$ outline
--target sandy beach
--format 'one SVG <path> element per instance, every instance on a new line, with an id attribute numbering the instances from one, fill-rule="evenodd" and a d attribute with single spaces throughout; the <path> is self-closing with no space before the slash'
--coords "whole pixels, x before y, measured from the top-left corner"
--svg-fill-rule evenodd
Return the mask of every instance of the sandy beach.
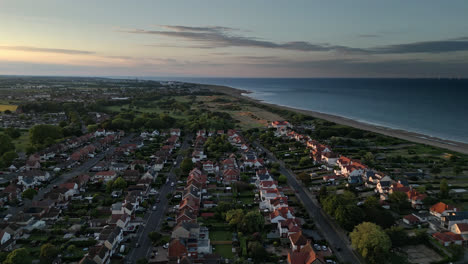
<path id="1" fill-rule="evenodd" d="M 206 85 L 206 87 L 212 90 L 212 91 L 224 93 L 231 96 L 242 99 L 252 101 L 258 104 L 262 104 L 274 107 L 293 111 L 314 117 L 360 129 L 381 134 L 414 142 L 442 148 L 461 153 L 468 154 L 468 144 L 459 142 L 442 139 L 408 131 L 373 125 L 361 122 L 351 119 L 343 117 L 307 110 L 298 109 L 290 107 L 273 104 L 268 103 L 245 96 L 249 91 L 224 86 Z"/>

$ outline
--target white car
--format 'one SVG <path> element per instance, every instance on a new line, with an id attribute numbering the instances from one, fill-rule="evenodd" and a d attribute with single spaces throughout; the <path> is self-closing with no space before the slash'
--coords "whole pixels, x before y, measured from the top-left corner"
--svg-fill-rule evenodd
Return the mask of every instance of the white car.
<path id="1" fill-rule="evenodd" d="M 156 211 L 157 210 L 157 206 L 155 204 L 152 208 L 153 211 Z"/>
<path id="2" fill-rule="evenodd" d="M 174 187 L 175 183 L 173 182 L 171 182 L 171 187 Z"/>
<path id="3" fill-rule="evenodd" d="M 322 247 L 322 251 L 326 251 L 327 250 L 327 246 L 323 245 Z"/>
<path id="4" fill-rule="evenodd" d="M 168 249 L 169 245 L 169 243 L 167 243 L 163 245 L 164 250 L 165 249 Z"/>

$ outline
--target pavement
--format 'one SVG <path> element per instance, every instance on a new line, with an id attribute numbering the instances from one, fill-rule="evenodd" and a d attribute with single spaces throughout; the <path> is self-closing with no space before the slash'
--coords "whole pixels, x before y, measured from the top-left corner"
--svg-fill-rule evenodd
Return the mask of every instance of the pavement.
<path id="1" fill-rule="evenodd" d="M 287 169 L 283 161 L 277 159 L 275 155 L 258 143 L 254 141 L 254 145 L 264 151 L 269 159 L 280 164 L 280 173 L 285 175 L 291 188 L 296 191 L 296 196 L 302 203 L 314 221 L 316 225 L 330 245 L 340 262 L 347 263 L 365 263 L 353 250 L 349 240 L 343 230 L 334 223 L 322 210 L 318 202 L 312 194 L 305 187 L 300 184 L 295 175 L 291 170 Z"/>
<path id="2" fill-rule="evenodd" d="M 132 242 L 132 245 L 139 244 L 139 247 L 130 248 L 130 252 L 125 256 L 125 264 L 136 263 L 137 259 L 144 258 L 149 259 L 152 248 L 152 244 L 148 236 L 149 233 L 155 231 L 159 231 L 169 203 L 168 199 L 166 198 L 167 194 L 174 192 L 176 185 L 173 187 L 169 186 L 171 182 L 176 182 L 177 180 L 174 170 L 179 167 L 183 159 L 183 155 L 179 154 L 176 159 L 177 163 L 170 171 L 168 174 L 169 181 L 160 188 L 159 195 L 160 203 L 156 203 L 158 209 L 154 211 L 150 209 L 146 214 L 144 218 L 145 225 L 139 229 L 136 237 L 136 241 Z M 191 136 L 187 135 L 182 144 L 180 150 L 185 150 L 189 148 L 188 140 Z"/>
<path id="3" fill-rule="evenodd" d="M 60 185 L 77 176 L 88 173 L 90 169 L 107 155 L 112 154 L 115 150 L 116 146 L 111 146 L 108 150 L 102 151 L 102 152 L 87 160 L 79 166 L 74 168 L 70 171 L 52 179 L 48 185 L 38 190 L 38 192 L 34 198 L 33 201 L 38 201 L 44 198 L 45 194 L 52 190 L 54 185 Z M 28 199 L 23 199 L 24 205 L 20 207 L 10 207 L 8 213 L 15 214 L 20 211 L 22 211 L 26 208 L 31 205 L 32 201 Z M 120 140 L 120 145 L 126 144 L 130 142 L 133 135 L 130 134 Z"/>

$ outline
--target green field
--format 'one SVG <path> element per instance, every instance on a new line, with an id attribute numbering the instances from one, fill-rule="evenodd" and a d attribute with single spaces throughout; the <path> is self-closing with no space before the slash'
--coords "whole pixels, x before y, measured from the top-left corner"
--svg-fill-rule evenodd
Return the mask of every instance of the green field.
<path id="1" fill-rule="evenodd" d="M 214 248 L 213 253 L 216 253 L 220 255 L 225 258 L 229 259 L 233 258 L 234 255 L 232 251 L 232 245 L 214 245 L 215 249 Z"/>
<path id="2" fill-rule="evenodd" d="M 226 231 L 210 231 L 209 236 L 210 236 L 210 240 L 217 241 L 231 241 L 232 239 L 232 232 Z"/>

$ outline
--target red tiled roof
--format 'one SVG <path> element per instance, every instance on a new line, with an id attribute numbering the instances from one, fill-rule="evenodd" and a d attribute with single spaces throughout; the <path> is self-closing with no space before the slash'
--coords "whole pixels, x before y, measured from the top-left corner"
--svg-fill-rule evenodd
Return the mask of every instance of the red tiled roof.
<path id="1" fill-rule="evenodd" d="M 431 207 L 430 210 L 431 212 L 435 212 L 440 214 L 444 212 L 445 211 L 450 210 L 454 210 L 455 208 L 454 206 L 445 204 L 446 203 L 440 202 Z"/>

